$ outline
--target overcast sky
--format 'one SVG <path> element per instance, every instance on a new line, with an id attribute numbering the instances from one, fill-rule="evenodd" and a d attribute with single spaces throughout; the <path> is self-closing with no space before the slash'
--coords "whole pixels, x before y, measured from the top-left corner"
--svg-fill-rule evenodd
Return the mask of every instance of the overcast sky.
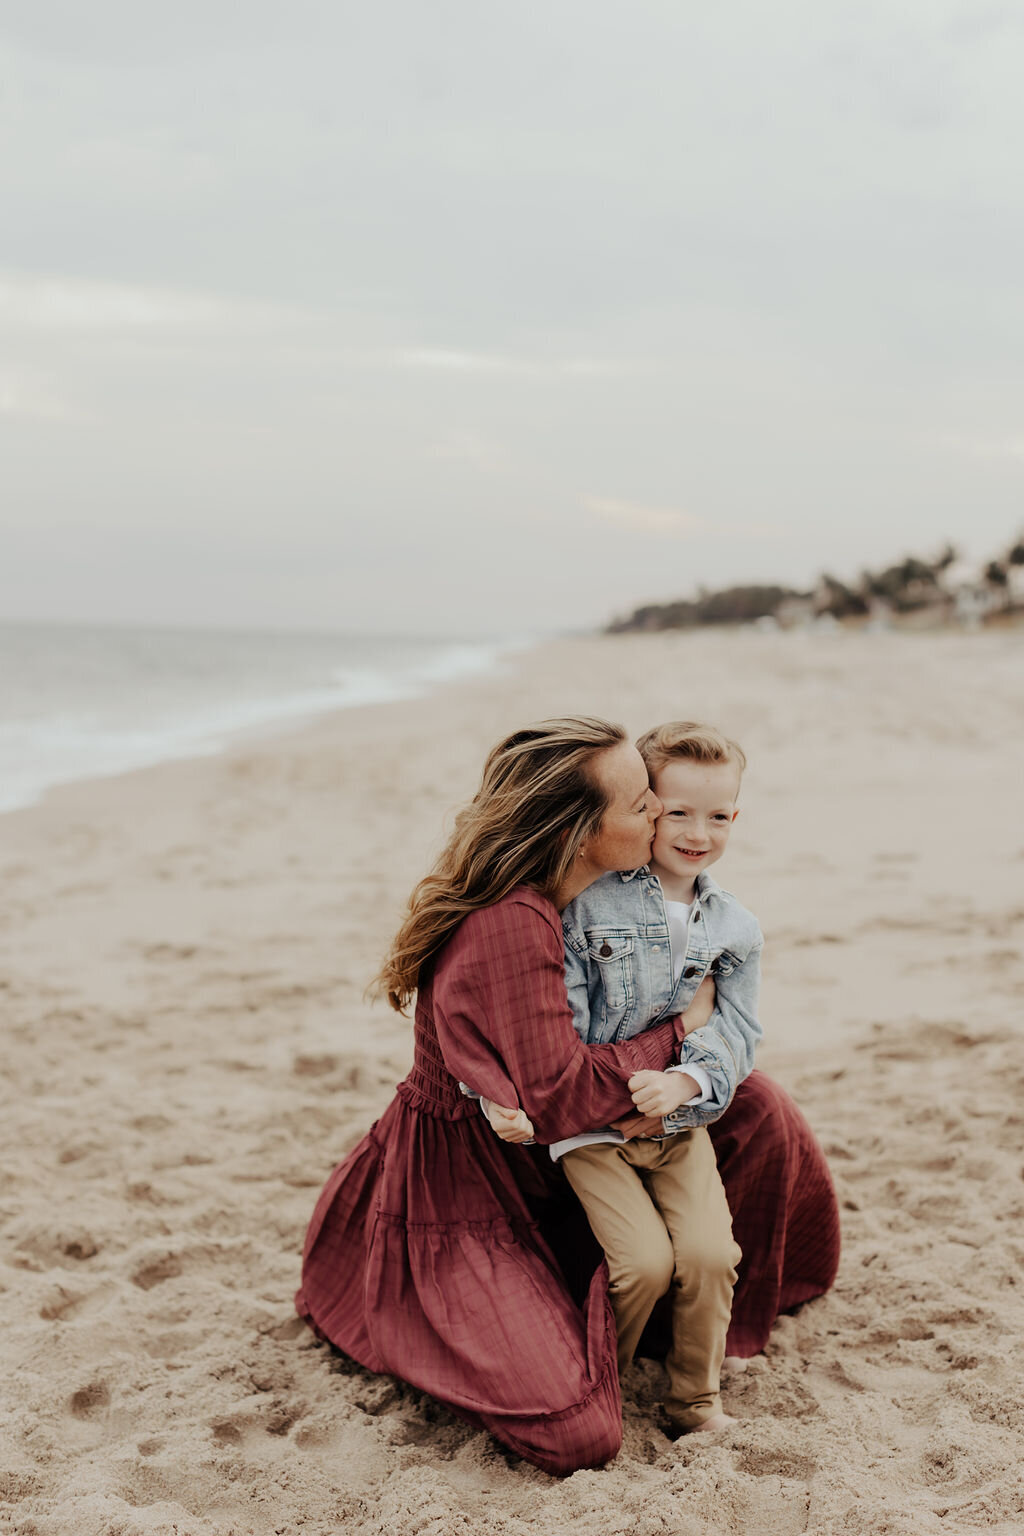
<path id="1" fill-rule="evenodd" d="M 137 0 L 0 0 L 0 617 L 228 624 L 465 634 L 579 627 L 708 585 L 768 579 L 803 585 L 825 568 L 842 577 L 953 540 L 969 554 L 994 555 L 1024 526 L 1024 9 L 982 0 L 737 0 L 547 0 L 510 6 L 471 0 L 243 0 L 146 5 Z"/>

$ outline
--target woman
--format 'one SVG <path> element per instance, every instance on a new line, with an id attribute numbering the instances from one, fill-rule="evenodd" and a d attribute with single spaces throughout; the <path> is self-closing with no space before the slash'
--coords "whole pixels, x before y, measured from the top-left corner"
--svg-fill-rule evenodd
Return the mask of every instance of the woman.
<path id="1" fill-rule="evenodd" d="M 556 1475 L 607 1462 L 622 1444 L 615 1332 L 600 1252 L 565 1221 L 566 1206 L 532 1150 L 499 1142 L 460 1080 L 499 1104 L 523 1107 L 542 1144 L 630 1115 L 633 1107 L 625 1082 L 636 1070 L 667 1066 L 685 1029 L 675 1018 L 617 1045 L 585 1047 L 573 1028 L 564 982 L 560 909 L 603 873 L 643 865 L 650 851 L 655 809 L 642 760 L 622 729 L 594 719 L 564 719 L 525 728 L 500 743 L 488 757 L 479 794 L 462 813 L 432 873 L 419 883 L 378 982 L 399 1011 L 417 994 L 414 1066 L 385 1114 L 332 1174 L 317 1204 L 307 1235 L 297 1308 L 315 1330 L 371 1371 L 392 1373 L 428 1392 L 541 1468 Z M 836 1272 L 838 1223 L 825 1161 L 792 1102 L 755 1072 L 718 1124 L 717 1150 L 741 1248 L 772 1285 L 770 1296 L 737 1293 L 735 1354 L 759 1349 L 778 1310 L 826 1290 Z"/>

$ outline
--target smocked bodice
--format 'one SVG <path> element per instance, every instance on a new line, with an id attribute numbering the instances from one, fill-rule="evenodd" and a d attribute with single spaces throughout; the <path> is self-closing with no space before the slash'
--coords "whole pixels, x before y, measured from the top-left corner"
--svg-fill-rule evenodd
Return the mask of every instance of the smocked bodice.
<path id="1" fill-rule="evenodd" d="M 476 1100 L 468 1098 L 460 1091 L 459 1083 L 446 1068 L 435 1029 L 427 995 L 418 999 L 416 1012 L 414 1058 L 412 1069 L 396 1091 L 410 1107 L 434 1117 L 455 1120 L 478 1114 L 479 1106 Z"/>

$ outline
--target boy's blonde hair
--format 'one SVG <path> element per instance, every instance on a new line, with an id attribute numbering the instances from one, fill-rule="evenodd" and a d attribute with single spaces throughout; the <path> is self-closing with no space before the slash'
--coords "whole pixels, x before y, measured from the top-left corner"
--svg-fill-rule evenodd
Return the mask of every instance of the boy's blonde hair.
<path id="1" fill-rule="evenodd" d="M 637 741 L 636 746 L 643 758 L 652 782 L 656 773 L 673 760 L 687 760 L 705 763 L 734 763 L 741 777 L 747 763 L 746 757 L 741 747 L 713 726 L 689 721 L 672 721 L 652 728 Z"/>

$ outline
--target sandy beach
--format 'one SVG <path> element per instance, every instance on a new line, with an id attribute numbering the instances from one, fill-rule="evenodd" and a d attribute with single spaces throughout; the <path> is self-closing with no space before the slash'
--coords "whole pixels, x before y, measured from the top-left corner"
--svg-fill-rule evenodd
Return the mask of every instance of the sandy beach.
<path id="1" fill-rule="evenodd" d="M 57 790 L 38 807 L 0 817 L 0 1003 L 4 1046 L 0 1268 L 4 1368 L 0 1430 L 0 1527 L 24 1536 L 621 1536 L 790 1536 L 906 1536 L 1024 1531 L 1024 1062 L 1021 1022 L 1024 1005 L 1024 634 L 702 633 L 565 640 L 508 659 L 502 671 L 412 701 L 350 710 L 219 756 Z M 666 717 L 712 720 L 745 745 L 750 764 L 730 849 L 715 875 L 759 915 L 766 937 L 761 1065 L 797 1096 L 828 1154 L 843 1211 L 845 1253 L 834 1291 L 778 1324 L 766 1353 L 726 1386 L 726 1407 L 740 1422 L 723 1436 L 669 1442 L 655 1425 L 664 1376 L 654 1362 L 633 1366 L 624 1383 L 625 1447 L 611 1466 L 557 1481 L 518 1461 L 419 1392 L 356 1367 L 313 1339 L 291 1309 L 305 1224 L 324 1177 L 387 1104 L 412 1055 L 410 1024 L 363 996 L 404 903 L 499 734 L 532 718 L 598 712 L 638 731 Z"/>

